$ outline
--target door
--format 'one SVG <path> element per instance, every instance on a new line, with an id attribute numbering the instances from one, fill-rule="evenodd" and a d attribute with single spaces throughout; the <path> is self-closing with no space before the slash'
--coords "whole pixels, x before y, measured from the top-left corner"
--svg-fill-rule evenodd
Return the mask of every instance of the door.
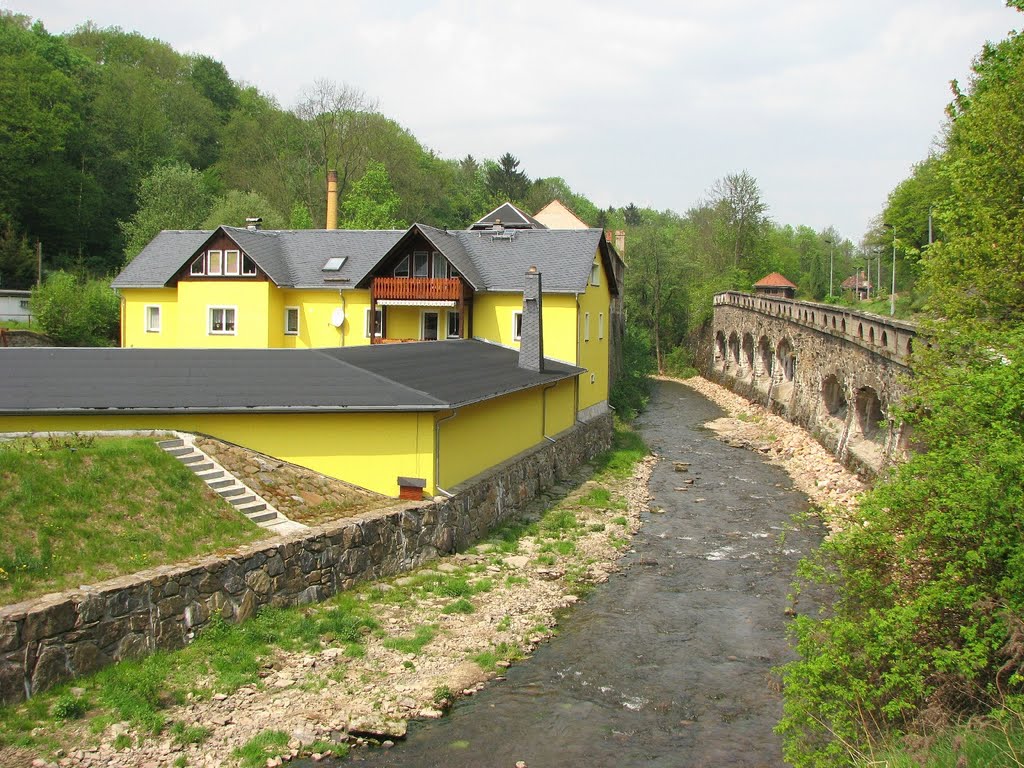
<path id="1" fill-rule="evenodd" d="M 434 312 L 425 312 L 422 314 L 421 333 L 421 340 L 425 340 L 434 341 L 438 340 L 439 314 L 435 310 Z"/>

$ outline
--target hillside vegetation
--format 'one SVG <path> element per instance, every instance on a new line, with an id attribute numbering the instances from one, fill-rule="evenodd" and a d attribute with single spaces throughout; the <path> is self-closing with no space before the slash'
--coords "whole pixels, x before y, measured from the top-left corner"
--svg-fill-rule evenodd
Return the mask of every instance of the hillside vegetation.
<path id="1" fill-rule="evenodd" d="M 928 294 L 930 347 L 915 348 L 913 394 L 897 416 L 907 421 L 917 452 L 865 498 L 860 521 L 826 544 L 803 568 L 804 579 L 833 585 L 838 598 L 823 617 L 802 616 L 793 625 L 801 659 L 785 667 L 785 717 L 779 729 L 786 739 L 786 757 L 797 766 L 866 765 L 1024 765 L 1024 425 L 1024 131 L 1024 36 L 1018 34 L 985 47 L 974 63 L 972 81 L 963 89 L 955 85 L 942 147 L 893 193 L 903 199 L 914 189 L 930 204 L 942 238 L 919 252 L 920 283 Z"/>

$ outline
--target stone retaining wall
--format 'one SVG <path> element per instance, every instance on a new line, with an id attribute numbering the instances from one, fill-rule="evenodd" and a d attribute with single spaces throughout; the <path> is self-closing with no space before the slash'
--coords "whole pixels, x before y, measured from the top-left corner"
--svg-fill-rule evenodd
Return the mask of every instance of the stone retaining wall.
<path id="1" fill-rule="evenodd" d="M 262 606 L 287 606 L 320 601 L 361 581 L 377 579 L 415 568 L 427 561 L 473 544 L 498 524 L 518 513 L 544 489 L 611 445 L 612 417 L 608 414 L 563 432 L 554 443 L 547 443 L 525 452 L 454 489 L 452 498 L 405 504 L 240 548 L 227 555 L 209 556 L 173 566 L 160 567 L 87 587 L 47 596 L 0 608 L 0 704 L 12 704 L 76 676 L 87 674 L 113 662 L 187 644 L 214 614 L 234 623 L 249 618 Z"/>

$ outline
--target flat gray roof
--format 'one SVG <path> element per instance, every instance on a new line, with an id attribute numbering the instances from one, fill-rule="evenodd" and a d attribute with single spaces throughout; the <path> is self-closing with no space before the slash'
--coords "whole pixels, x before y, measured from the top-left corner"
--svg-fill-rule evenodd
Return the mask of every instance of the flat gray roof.
<path id="1" fill-rule="evenodd" d="M 545 372 L 537 373 L 518 368 L 518 352 L 474 339 L 325 349 L 177 349 L 173 350 L 101 348 L 0 348 L 0 415 L 88 413 L 329 412 L 439 411 L 574 377 L 584 369 L 548 360 Z"/>

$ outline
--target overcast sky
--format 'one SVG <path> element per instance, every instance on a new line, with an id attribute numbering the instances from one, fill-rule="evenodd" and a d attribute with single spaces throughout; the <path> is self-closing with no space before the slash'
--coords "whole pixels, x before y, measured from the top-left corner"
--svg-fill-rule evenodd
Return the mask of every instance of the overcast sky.
<path id="1" fill-rule="evenodd" d="M 986 40 L 998 41 L 1023 23 L 1024 17 L 998 0 L 650 0 L 526 0 L 500 4 L 466 0 L 287 2 L 224 3 L 210 0 L 7 0 L 7 8 L 41 20 L 51 33 L 65 32 L 87 20 L 164 40 L 181 52 L 205 53 L 223 62 L 233 78 L 255 85 L 288 109 L 317 77 L 359 87 L 425 145 L 445 157 L 496 158 L 507 151 L 517 156 L 529 177 L 560 176 L 600 206 L 635 204 L 682 213 L 702 199 L 716 178 L 745 169 L 756 177 L 775 222 L 835 228 L 857 242 L 891 190 L 929 150 L 942 128 L 951 79 L 967 80 L 971 60 Z"/>

